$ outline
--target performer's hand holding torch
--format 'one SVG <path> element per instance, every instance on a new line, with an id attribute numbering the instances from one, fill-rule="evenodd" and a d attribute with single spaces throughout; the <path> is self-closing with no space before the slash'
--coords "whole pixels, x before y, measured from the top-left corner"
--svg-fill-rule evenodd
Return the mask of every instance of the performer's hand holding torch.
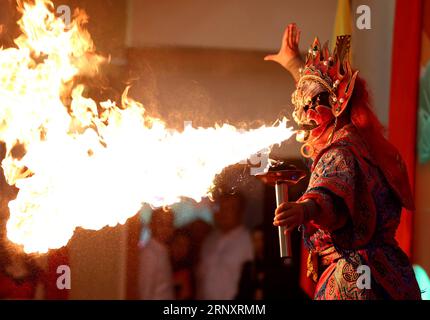
<path id="1" fill-rule="evenodd" d="M 281 258 L 291 258 L 292 256 L 290 232 L 293 228 L 302 224 L 307 213 L 303 213 L 299 208 L 302 204 L 288 201 L 288 186 L 294 185 L 300 181 L 306 176 L 306 172 L 302 170 L 298 170 L 293 166 L 280 162 L 274 161 L 267 172 L 262 174 L 257 175 L 257 177 L 267 184 L 275 187 L 276 193 L 276 204 L 278 208 L 274 223 L 278 228 L 280 254 Z"/>
<path id="2" fill-rule="evenodd" d="M 310 221 L 313 214 L 316 210 L 316 206 L 313 200 L 308 200 L 304 202 L 285 202 L 280 204 L 275 211 L 274 226 L 285 227 L 285 233 L 291 232 L 293 230 L 306 222 Z"/>

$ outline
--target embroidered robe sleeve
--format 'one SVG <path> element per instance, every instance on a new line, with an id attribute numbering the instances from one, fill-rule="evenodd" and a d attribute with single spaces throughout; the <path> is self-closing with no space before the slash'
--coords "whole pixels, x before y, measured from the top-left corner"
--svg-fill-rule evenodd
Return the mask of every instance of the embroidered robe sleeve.
<path id="1" fill-rule="evenodd" d="M 346 147 L 337 147 L 326 150 L 318 160 L 312 172 L 308 188 L 300 200 L 312 199 L 317 205 L 319 209 L 311 222 L 315 226 L 320 229 L 330 232 L 335 245 L 347 249 L 356 248 L 366 244 L 371 238 L 374 231 L 376 219 L 376 214 L 373 202 L 370 194 L 367 189 L 363 173 L 355 158 L 353 153 Z"/>

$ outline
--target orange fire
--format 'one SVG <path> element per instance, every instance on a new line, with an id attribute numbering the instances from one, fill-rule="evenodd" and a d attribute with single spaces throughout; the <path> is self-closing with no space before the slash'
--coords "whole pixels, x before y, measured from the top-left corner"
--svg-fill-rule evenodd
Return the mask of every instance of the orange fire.
<path id="1" fill-rule="evenodd" d="M 7 224 L 7 235 L 10 240 L 23 247 L 24 252 L 43 252 L 66 245 L 76 227 L 95 230 L 123 223 L 146 203 L 155 207 L 173 204 L 186 197 L 199 201 L 210 194 L 214 178 L 227 166 L 237 163 L 262 149 L 280 143 L 293 135 L 293 130 L 286 125 L 286 118 L 276 125 L 245 131 L 226 124 L 209 128 L 186 127 L 182 132 L 168 129 L 162 120 L 148 116 L 141 104 L 128 98 L 125 90 L 120 108 L 113 101 L 97 102 L 84 96 L 85 86 L 76 82 L 77 76 L 95 74 L 104 58 L 96 54 L 90 35 L 82 26 L 86 21 L 85 13 L 80 12 L 67 29 L 62 19 L 55 16 L 53 4 L 47 0 L 37 0 L 32 4 L 24 3 L 19 7 L 23 14 L 19 22 L 23 34 L 15 40 L 16 48 L 0 49 L 0 138 L 6 145 L 6 156 L 2 163 L 7 182 L 19 189 L 18 197 L 9 203 L 10 218 Z M 25 149 L 24 155 L 18 157 L 13 151 L 17 144 Z"/>

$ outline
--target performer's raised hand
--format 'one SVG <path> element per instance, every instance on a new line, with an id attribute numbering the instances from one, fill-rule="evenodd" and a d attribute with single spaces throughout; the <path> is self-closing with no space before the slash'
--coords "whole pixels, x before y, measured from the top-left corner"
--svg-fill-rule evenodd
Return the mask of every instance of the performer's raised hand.
<path id="1" fill-rule="evenodd" d="M 284 33 L 281 47 L 278 53 L 276 54 L 267 55 L 263 60 L 277 62 L 286 68 L 291 59 L 295 58 L 300 56 L 299 48 L 300 36 L 301 31 L 300 31 L 295 23 L 290 23 L 287 27 Z"/>

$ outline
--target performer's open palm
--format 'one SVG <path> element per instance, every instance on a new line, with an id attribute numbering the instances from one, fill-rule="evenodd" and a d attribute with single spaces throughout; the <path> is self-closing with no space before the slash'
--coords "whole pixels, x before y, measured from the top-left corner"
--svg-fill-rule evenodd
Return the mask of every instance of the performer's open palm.
<path id="1" fill-rule="evenodd" d="M 278 53 L 276 54 L 267 55 L 263 60 L 270 61 L 274 61 L 280 64 L 285 67 L 291 59 L 295 57 L 300 55 L 299 49 L 300 35 L 300 31 L 295 23 L 290 23 L 287 27 L 284 33 L 281 47 Z"/>
<path id="2" fill-rule="evenodd" d="M 303 203 L 289 202 L 285 202 L 278 206 L 275 211 L 274 226 L 286 226 L 286 232 L 290 232 L 304 223 L 305 219 L 305 211 Z"/>

